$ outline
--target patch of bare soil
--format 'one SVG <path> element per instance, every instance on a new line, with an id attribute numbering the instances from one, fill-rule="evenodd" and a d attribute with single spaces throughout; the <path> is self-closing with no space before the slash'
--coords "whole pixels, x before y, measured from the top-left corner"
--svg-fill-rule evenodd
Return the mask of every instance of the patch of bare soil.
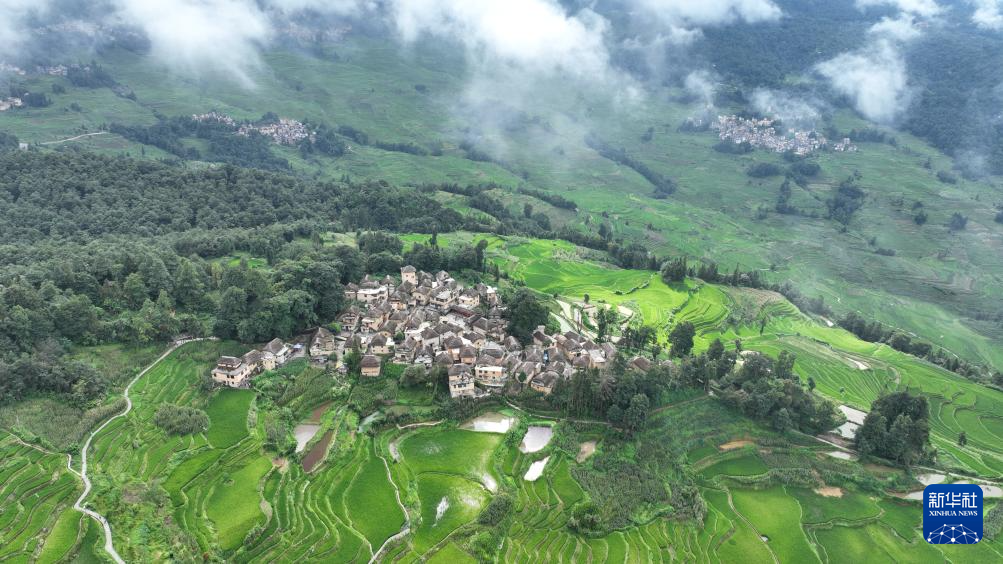
<path id="1" fill-rule="evenodd" d="M 814 491 L 819 495 L 826 497 L 834 497 L 839 498 L 843 496 L 844 492 L 841 488 L 837 487 L 826 486 L 826 487 L 815 488 Z"/>
<path id="2" fill-rule="evenodd" d="M 718 448 L 723 451 L 728 451 L 733 450 L 747 446 L 753 445 L 754 443 L 748 440 L 736 440 L 720 445 Z"/>
<path id="3" fill-rule="evenodd" d="M 594 454 L 597 445 L 597 441 L 588 441 L 581 443 L 579 452 L 576 458 L 577 463 L 582 463 Z"/>

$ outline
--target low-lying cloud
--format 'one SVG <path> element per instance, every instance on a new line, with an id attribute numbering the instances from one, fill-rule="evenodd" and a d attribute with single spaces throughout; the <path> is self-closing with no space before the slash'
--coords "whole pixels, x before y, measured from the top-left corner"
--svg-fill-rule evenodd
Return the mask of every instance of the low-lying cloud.
<path id="1" fill-rule="evenodd" d="M 411 0 L 394 2 L 392 18 L 399 33 L 407 43 L 428 35 L 457 42 L 463 45 L 470 58 L 480 65 L 514 65 L 533 72 L 548 73 L 560 72 L 576 76 L 600 77 L 609 72 L 609 56 L 604 43 L 608 22 L 587 8 L 569 16 L 558 4 L 545 0 L 482 0 L 475 2 L 464 0 Z"/>
<path id="2" fill-rule="evenodd" d="M 971 17 L 973 23 L 980 28 L 991 30 L 999 30 L 1003 29 L 1003 0 L 968 0 L 973 7 L 974 11 Z"/>
<path id="3" fill-rule="evenodd" d="M 851 100 L 858 111 L 869 120 L 885 124 L 893 123 L 907 108 L 911 99 L 911 94 L 905 60 L 897 47 L 888 39 L 878 39 L 859 51 L 843 54 L 816 66 L 816 70 L 829 80 L 833 89 Z"/>
<path id="4" fill-rule="evenodd" d="M 758 23 L 779 20 L 782 16 L 782 10 L 771 0 L 705 0 L 697 2 L 690 0 L 626 0 L 628 7 L 640 13 L 643 18 L 653 18 L 661 24 L 660 34 L 676 44 L 687 44 L 700 37 L 702 28 L 732 24 L 740 21 L 748 23 Z"/>
<path id="5" fill-rule="evenodd" d="M 270 40 L 271 28 L 268 18 L 255 4 L 242 0 L 116 0 L 117 16 L 124 24 L 139 27 L 150 40 L 152 54 L 176 70 L 199 75 L 206 73 L 230 75 L 246 85 L 253 84 L 248 72 L 259 64 L 259 48 Z"/>
<path id="6" fill-rule="evenodd" d="M 943 10 L 934 0 L 856 0 L 855 5 L 862 10 L 871 7 L 894 7 L 900 12 L 926 18 L 930 18 L 941 14 Z"/>
<path id="7" fill-rule="evenodd" d="M 0 56 L 11 56 L 16 54 L 28 37 L 28 20 L 32 15 L 43 13 L 47 10 L 47 2 L 35 0 L 2 0 L 0 4 Z"/>
<path id="8" fill-rule="evenodd" d="M 762 88 L 753 91 L 750 99 L 753 109 L 763 115 L 779 118 L 785 125 L 812 128 L 820 118 L 820 112 L 815 102 L 811 103 L 800 97 L 796 97 L 784 92 Z"/>

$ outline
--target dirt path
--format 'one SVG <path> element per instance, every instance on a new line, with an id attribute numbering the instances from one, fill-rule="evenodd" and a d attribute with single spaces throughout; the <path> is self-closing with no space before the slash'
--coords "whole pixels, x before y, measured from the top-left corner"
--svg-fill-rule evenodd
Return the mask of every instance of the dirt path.
<path id="1" fill-rule="evenodd" d="M 506 400 L 507 405 L 513 409 L 541 419 L 553 420 L 554 421 L 563 421 L 576 423 L 597 424 L 608 426 L 612 426 L 609 422 L 593 419 L 577 419 L 551 416 L 539 414 L 523 408 L 512 403 Z"/>
<path id="2" fill-rule="evenodd" d="M 123 396 L 126 401 L 126 408 L 120 413 L 109 418 L 89 435 L 81 450 L 81 470 L 78 474 L 84 482 L 84 490 L 73 506 L 77 510 L 89 516 L 98 522 L 103 527 L 105 538 L 104 549 L 117 564 L 126 564 L 114 547 L 111 526 L 104 516 L 82 505 L 92 489 L 92 483 L 87 473 L 88 469 L 87 453 L 94 437 L 115 420 L 125 416 L 132 411 L 133 404 L 129 395 L 129 391 L 138 380 L 175 350 L 181 346 L 189 342 L 205 340 L 215 340 L 215 338 L 204 339 L 199 338 L 176 341 L 156 360 L 141 371 L 129 382 L 123 391 Z"/>
<path id="3" fill-rule="evenodd" d="M 87 137 L 107 134 L 108 132 L 101 131 L 103 132 L 99 132 L 83 134 L 73 137 L 55 141 L 43 142 L 39 143 L 39 145 L 49 145 L 56 144 L 78 140 Z"/>
<path id="4" fill-rule="evenodd" d="M 410 533 L 410 517 L 406 506 L 402 503 L 398 486 L 394 481 L 386 458 L 377 451 L 377 454 L 385 466 L 386 473 L 388 480 L 394 488 L 396 500 L 405 515 L 405 523 L 402 529 L 396 534 L 388 538 L 378 550 L 374 552 L 369 564 L 372 564 L 378 560 L 384 551 L 391 543 L 403 538 Z"/>

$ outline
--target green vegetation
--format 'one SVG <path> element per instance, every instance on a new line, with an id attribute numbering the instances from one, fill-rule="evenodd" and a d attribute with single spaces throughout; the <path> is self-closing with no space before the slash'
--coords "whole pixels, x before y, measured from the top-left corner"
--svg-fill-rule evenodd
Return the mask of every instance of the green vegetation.
<path id="1" fill-rule="evenodd" d="M 824 151 L 799 159 L 728 142 L 686 120 L 708 110 L 673 80 L 645 80 L 651 94 L 636 106 L 610 104 L 605 92 L 549 88 L 524 112 L 499 92 L 484 101 L 510 116 L 495 124 L 462 110 L 471 69 L 453 49 L 417 44 L 404 54 L 361 26 L 345 27 L 337 43 L 280 43 L 249 71 L 254 90 L 213 75 L 192 82 L 153 64 L 145 50 L 118 44 L 98 49 L 91 66 L 72 65 L 64 78 L 33 73 L 1 85 L 25 98 L 26 106 L 0 115 L 0 561 L 102 561 L 102 529 L 69 507 L 81 488 L 65 459 L 99 423 L 123 409 L 121 387 L 179 334 L 236 339 L 248 345 L 330 324 L 345 304 L 342 285 L 368 274 L 394 274 L 403 263 L 504 287 L 512 333 L 525 342 L 537 325 L 555 325 L 616 342 L 624 354 L 611 368 L 577 374 L 545 398 L 528 391 L 505 397 L 521 431 L 536 417 L 556 417 L 554 439 L 541 453 L 521 454 L 516 438 L 458 429 L 459 418 L 507 404 L 448 401 L 436 376 L 388 365 L 383 379 L 363 382 L 299 360 L 256 378 L 250 390 L 209 392 L 205 375 L 218 356 L 248 349 L 229 341 L 186 344 L 143 377 L 131 392 L 136 408 L 98 433 L 90 452 L 95 489 L 88 503 L 113 523 L 115 545 L 127 561 L 364 562 L 407 525 L 410 533 L 382 553 L 381 561 L 631 562 L 999 561 L 998 539 L 988 539 L 967 553 L 927 545 L 918 537 L 918 504 L 893 498 L 921 487 L 904 470 L 835 458 L 811 436 L 837 424 L 833 404 L 870 411 L 855 444 L 861 454 L 989 479 L 1003 478 L 1003 439 L 1002 346 L 999 180 L 951 159 L 988 134 L 987 172 L 1001 171 L 1000 128 L 990 127 L 1000 69 L 980 69 L 978 60 L 1001 51 L 999 39 L 981 32 L 953 38 L 959 15 L 943 14 L 948 24 L 903 48 L 924 85 L 904 130 L 876 129 L 836 103 L 819 121 L 820 133 L 854 139 L 859 152 Z M 719 70 L 716 113 L 741 113 L 756 86 L 814 92 L 804 70 L 858 46 L 875 16 L 842 3 L 784 1 L 782 22 L 707 28 L 696 51 Z M 213 109 L 255 126 L 286 116 L 309 123 L 316 137 L 289 147 L 189 118 Z M 328 405 L 314 440 L 295 454 L 291 431 L 317 405 Z M 530 464 L 549 460 L 536 481 L 524 479 Z M 635 355 L 653 360 L 652 371 L 627 366 Z M 578 463 L 579 448 L 588 440 L 600 447 Z M 636 65 L 627 51 L 616 53 L 618 66 Z M 957 75 L 978 76 L 960 88 Z"/>
<path id="2" fill-rule="evenodd" d="M 211 421 L 211 425 L 206 436 L 209 441 L 215 448 L 224 449 L 233 445 L 248 436 L 247 421 L 247 413 L 254 396 L 253 392 L 245 390 L 222 390 L 215 395 L 209 403 L 206 411 Z"/>
<path id="3" fill-rule="evenodd" d="M 67 470 L 65 456 L 46 452 L 19 443 L 9 434 L 0 432 L 0 500 L 4 500 L 0 507 L 0 559 L 28 562 L 40 548 L 43 555 L 53 562 L 75 550 L 81 514 L 71 508 L 82 487 L 75 477 Z"/>

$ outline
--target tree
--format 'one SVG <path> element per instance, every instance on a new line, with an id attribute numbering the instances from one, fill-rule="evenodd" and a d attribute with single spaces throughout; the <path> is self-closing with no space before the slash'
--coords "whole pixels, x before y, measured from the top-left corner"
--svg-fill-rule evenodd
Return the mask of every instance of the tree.
<path id="1" fill-rule="evenodd" d="M 216 326 L 215 331 L 217 335 L 223 338 L 236 338 L 239 324 L 244 320 L 248 312 L 247 293 L 240 287 L 230 286 L 224 291 L 220 299 L 220 303 L 216 318 Z"/>
<path id="2" fill-rule="evenodd" d="M 661 268 L 660 275 L 663 281 L 668 284 L 676 282 L 680 282 L 684 281 L 688 272 L 687 258 L 683 257 L 678 258 L 665 262 Z"/>
<path id="3" fill-rule="evenodd" d="M 358 375 L 361 373 L 361 367 L 362 355 L 357 345 L 354 342 L 349 352 L 344 354 L 343 361 L 349 374 Z"/>
<path id="4" fill-rule="evenodd" d="M 597 335 L 598 342 L 606 342 L 613 333 L 614 329 L 618 326 L 619 320 L 619 314 L 615 307 L 610 306 L 606 307 L 601 304 L 596 313 Z"/>
<path id="5" fill-rule="evenodd" d="M 618 425 L 623 422 L 624 414 L 623 410 L 618 405 L 614 404 L 607 409 L 607 418 L 609 422 L 615 425 Z"/>
<path id="6" fill-rule="evenodd" d="M 967 227 L 968 217 L 956 212 L 951 215 L 948 225 L 950 231 L 958 231 L 963 230 Z"/>
<path id="7" fill-rule="evenodd" d="M 929 444 L 929 407 L 925 396 L 915 396 L 907 392 L 897 392 L 883 396 L 871 404 L 871 409 L 858 432 L 855 439 L 857 448 L 862 454 L 878 456 L 895 461 L 907 466 L 928 456 Z"/>
<path id="8" fill-rule="evenodd" d="M 178 304 L 184 307 L 193 308 L 199 305 L 204 297 L 205 287 L 201 273 L 199 273 L 196 266 L 191 261 L 186 258 L 181 258 L 174 279 L 174 297 Z"/>
<path id="9" fill-rule="evenodd" d="M 623 422 L 628 430 L 635 432 L 643 426 L 648 416 L 650 404 L 648 397 L 645 394 L 639 393 L 631 397 L 629 405 L 624 413 Z"/>
<path id="10" fill-rule="evenodd" d="M 960 447 L 963 447 L 967 445 L 967 435 L 965 431 L 961 431 L 958 436 L 958 438 L 957 442 Z"/>
<path id="11" fill-rule="evenodd" d="M 671 345 L 671 355 L 678 357 L 689 355 L 693 347 L 693 341 L 695 334 L 695 327 L 690 321 L 684 321 L 675 326 L 669 335 L 669 341 Z"/>
<path id="12" fill-rule="evenodd" d="M 484 271 L 484 252 L 488 245 L 488 241 L 485 239 L 479 239 L 475 247 L 476 257 L 477 270 Z"/>
<path id="13" fill-rule="evenodd" d="M 548 310 L 539 300 L 534 292 L 526 288 L 519 288 L 508 301 L 509 306 L 505 313 L 505 318 L 509 321 L 508 333 L 524 344 L 532 343 L 532 335 L 538 326 L 546 325 L 550 315 Z"/>
<path id="14" fill-rule="evenodd" d="M 159 295 L 161 290 L 171 291 L 173 280 L 168 271 L 163 261 L 159 257 L 152 255 L 147 255 L 141 263 L 138 270 L 146 284 L 149 295 Z"/>
<path id="15" fill-rule="evenodd" d="M 423 385 L 428 382 L 428 373 L 423 365 L 410 365 L 402 373 L 399 380 L 399 384 L 404 387 L 411 388 Z"/>
<path id="16" fill-rule="evenodd" d="M 142 276 L 135 272 L 128 275 L 125 279 L 123 285 L 123 294 L 130 309 L 138 310 L 149 296 L 148 289 Z"/>

